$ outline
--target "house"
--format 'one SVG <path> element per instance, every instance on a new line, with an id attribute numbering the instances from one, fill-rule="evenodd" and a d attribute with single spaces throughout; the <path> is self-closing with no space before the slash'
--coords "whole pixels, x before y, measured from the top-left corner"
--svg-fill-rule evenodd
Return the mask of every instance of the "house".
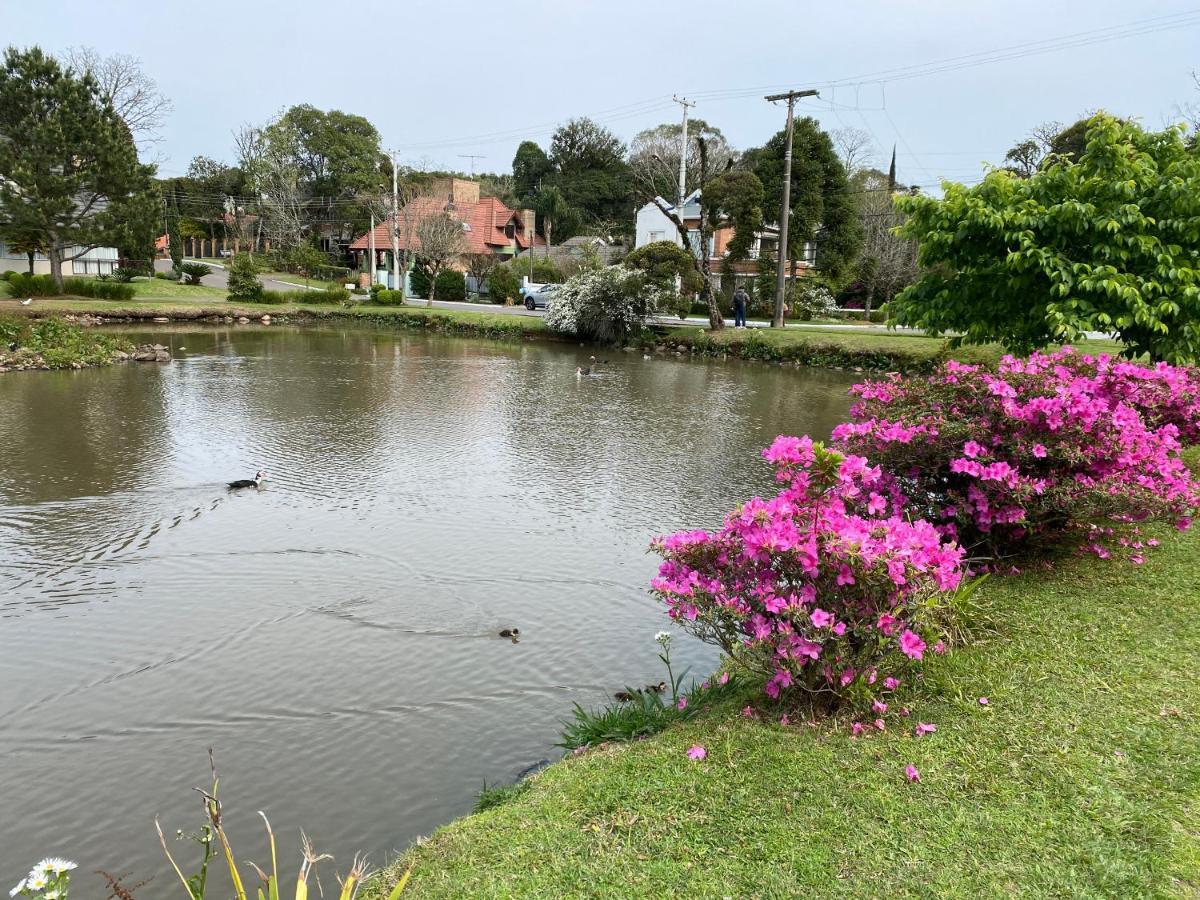
<path id="1" fill-rule="evenodd" d="M 538 259 L 548 258 L 561 270 L 566 270 L 582 262 L 593 253 L 603 266 L 615 264 L 625 252 L 625 248 L 610 242 L 601 237 L 580 235 L 569 239 L 557 245 L 524 250 L 517 254 L 517 259 L 527 259 L 531 253 Z"/>
<path id="2" fill-rule="evenodd" d="M 681 247 L 683 243 L 675 223 L 663 212 L 659 204 L 674 212 L 677 208 L 660 197 L 637 210 L 635 227 L 635 248 L 666 239 Z M 747 259 L 733 262 L 735 280 L 757 276 L 758 260 L 765 255 L 771 259 L 776 257 L 779 240 L 778 226 L 768 225 L 756 232 Z M 719 225 L 709 237 L 706 250 L 713 273 L 720 275 L 728 251 L 728 246 L 734 235 L 733 226 Z M 699 253 L 700 223 L 700 191 L 696 190 L 685 199 L 680 218 L 688 229 L 692 252 Z M 810 242 L 805 245 L 803 258 L 795 261 L 799 272 L 812 268 L 815 255 L 815 246 Z"/>
<path id="3" fill-rule="evenodd" d="M 535 232 L 535 212 L 531 209 L 512 210 L 497 198 L 481 198 L 479 182 L 455 177 L 433 181 L 423 194 L 410 201 L 399 213 L 398 243 L 401 253 L 420 252 L 420 243 L 416 233 L 417 224 L 426 217 L 446 213 L 462 223 L 466 246 L 464 255 L 489 254 L 506 260 L 531 247 L 545 246 L 545 241 Z M 386 284 L 391 264 L 393 219 L 389 217 L 374 228 L 375 281 Z M 370 252 L 371 234 L 367 233 L 353 239 L 348 248 L 360 269 L 368 269 L 367 258 Z M 466 270 L 465 259 L 460 259 L 454 267 Z"/>
<path id="4" fill-rule="evenodd" d="M 119 252 L 117 248 L 109 247 L 99 247 L 84 251 L 78 247 L 71 247 L 64 255 L 63 275 L 68 276 L 92 276 L 110 274 L 119 266 Z M 26 272 L 30 271 L 30 262 L 28 254 L 8 246 L 0 240 L 0 272 L 11 271 Z M 33 261 L 33 274 L 47 275 L 51 272 L 49 259 L 41 253 L 35 253 Z"/>

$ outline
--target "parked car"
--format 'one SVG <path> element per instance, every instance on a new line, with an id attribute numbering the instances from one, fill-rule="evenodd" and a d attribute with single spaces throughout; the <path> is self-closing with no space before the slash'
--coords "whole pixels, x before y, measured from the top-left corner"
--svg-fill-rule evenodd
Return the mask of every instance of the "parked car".
<path id="1" fill-rule="evenodd" d="M 546 308 L 555 293 L 562 285 L 550 283 L 542 285 L 533 290 L 526 293 L 524 305 L 528 310 L 532 311 L 538 308 Z"/>

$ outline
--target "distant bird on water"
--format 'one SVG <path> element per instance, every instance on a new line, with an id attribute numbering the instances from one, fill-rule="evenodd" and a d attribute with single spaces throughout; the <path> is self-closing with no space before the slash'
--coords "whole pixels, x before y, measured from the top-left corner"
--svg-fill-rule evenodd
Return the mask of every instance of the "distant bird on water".
<path id="1" fill-rule="evenodd" d="M 586 367 L 577 367 L 576 372 L 577 377 L 586 376 L 592 375 L 592 369 L 591 365 Z"/>
<path id="2" fill-rule="evenodd" d="M 259 470 L 255 475 L 253 479 L 242 479 L 228 482 L 228 489 L 235 490 L 254 487 L 256 488 L 260 487 L 267 476 L 265 471 Z"/>

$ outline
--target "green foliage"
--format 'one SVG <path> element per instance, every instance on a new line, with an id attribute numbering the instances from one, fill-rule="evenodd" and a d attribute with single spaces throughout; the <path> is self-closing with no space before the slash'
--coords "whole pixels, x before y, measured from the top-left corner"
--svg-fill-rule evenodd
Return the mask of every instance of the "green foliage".
<path id="1" fill-rule="evenodd" d="M 510 264 L 497 266 L 487 280 L 489 298 L 493 304 L 509 304 L 518 302 L 520 298 L 520 279 Z"/>
<path id="2" fill-rule="evenodd" d="M 502 805 L 518 797 L 527 791 L 531 783 L 526 779 L 513 784 L 488 786 L 485 782 L 476 799 L 472 812 L 477 814 Z"/>
<path id="3" fill-rule="evenodd" d="M 384 158 L 377 129 L 364 117 L 335 110 L 323 111 L 306 103 L 291 107 L 263 132 L 270 152 L 294 166 L 307 193 L 312 196 L 347 198 L 382 186 Z"/>
<path id="4" fill-rule="evenodd" d="M 723 213 L 734 228 L 734 234 L 727 246 L 727 255 L 724 264 L 728 272 L 733 262 L 748 258 L 755 236 L 762 226 L 764 193 L 762 182 L 753 172 L 742 170 L 732 170 L 709 181 L 704 188 L 704 204 L 715 229 Z"/>
<path id="5" fill-rule="evenodd" d="M 629 169 L 625 159 L 625 146 L 612 132 L 587 118 L 577 118 L 559 127 L 552 136 L 549 157 L 555 171 L 547 180 L 560 190 L 568 205 L 580 211 L 584 219 L 590 221 L 625 223 L 629 220 L 632 193 Z M 565 230 L 561 230 L 560 238 L 568 237 Z"/>
<path id="6" fill-rule="evenodd" d="M 179 269 L 181 276 L 187 279 L 186 283 L 190 285 L 200 285 L 203 277 L 212 274 L 212 269 L 207 265 L 203 263 L 193 262 L 188 262 L 181 265 Z"/>
<path id="7" fill-rule="evenodd" d="M 5 279 L 9 295 L 17 298 L 57 296 L 60 292 L 49 275 L 30 275 L 26 273 L 13 272 Z"/>
<path id="8" fill-rule="evenodd" d="M 693 257 L 687 250 L 671 241 L 664 240 L 648 243 L 632 251 L 623 258 L 623 264 L 629 268 L 641 272 L 648 282 L 663 290 L 675 292 L 676 278 L 681 278 L 681 293 L 690 307 L 693 295 L 699 291 L 702 285 L 702 277 L 696 269 Z"/>
<path id="9" fill-rule="evenodd" d="M 541 256 L 532 257 L 528 254 L 512 260 L 507 264 L 519 282 L 523 277 L 531 276 L 531 281 L 537 284 L 556 283 L 562 283 L 565 279 L 563 273 L 553 261 Z"/>
<path id="10" fill-rule="evenodd" d="M 550 301 L 544 321 L 549 330 L 603 343 L 622 342 L 640 334 L 645 328 L 646 319 L 667 302 L 662 292 L 649 284 L 641 274 L 623 266 L 613 266 L 599 270 L 584 272 L 571 278 L 556 291 Z"/>
<path id="11" fill-rule="evenodd" d="M 869 315 L 869 321 L 876 324 L 886 322 L 888 318 L 888 304 L 885 303 L 871 311 Z"/>
<path id="12" fill-rule="evenodd" d="M 44 249 L 58 267 L 68 247 L 119 246 L 129 234 L 130 224 L 157 213 L 156 199 L 151 192 L 152 167 L 141 165 L 130 133 L 92 77 L 64 68 L 36 47 L 25 50 L 7 48 L 0 71 L 0 136 L 0 174 L 0 235 L 9 243 L 34 244 Z"/>
<path id="13" fill-rule="evenodd" d="M 836 300 L 829 288 L 815 279 L 805 279 L 795 287 L 791 304 L 792 315 L 803 322 L 815 318 L 828 316 L 834 313 L 837 308 Z"/>
<path id="14" fill-rule="evenodd" d="M 1075 163 L 1056 159 L 1025 180 L 1001 171 L 992 172 L 976 187 L 947 184 L 944 199 L 912 196 L 899 198 L 898 205 L 910 216 L 900 233 L 919 242 L 925 276 L 894 299 L 891 308 L 895 322 L 934 333 L 959 332 L 953 344 L 999 342 L 1019 354 L 1053 343 L 1078 341 L 1086 331 L 1115 332 L 1130 357 L 1141 354 L 1175 363 L 1193 363 L 1200 355 L 1200 158 L 1176 127 L 1154 133 L 1102 114 L 1091 119 L 1086 148 Z"/>
<path id="15" fill-rule="evenodd" d="M 435 280 L 435 295 L 437 299 L 448 301 L 464 301 L 466 297 L 466 284 L 464 274 L 456 270 L 448 269 L 439 273 Z"/>
<path id="16" fill-rule="evenodd" d="M 250 297 L 240 298 L 247 302 L 261 303 L 273 305 L 292 304 L 345 304 L 350 302 L 350 292 L 342 287 L 320 290 L 311 290 L 301 289 L 286 291 L 262 290 L 257 297 Z"/>
<path id="17" fill-rule="evenodd" d="M 846 172 L 829 136 L 815 119 L 807 117 L 795 121 L 791 178 L 788 258 L 798 259 L 806 242 L 817 241 L 818 247 L 816 263 L 823 273 L 835 279 L 843 276 L 856 259 L 861 243 L 861 230 L 855 214 L 855 199 Z M 776 220 L 782 201 L 783 169 L 786 134 L 781 130 L 761 148 L 746 151 L 744 158 L 748 167 L 758 176 L 763 185 L 765 207 L 771 220 Z"/>
<path id="18" fill-rule="evenodd" d="M 306 242 L 287 253 L 287 264 L 293 270 L 305 276 L 306 279 L 314 277 L 318 270 L 328 266 L 329 262 L 328 256 L 313 245 Z"/>
<path id="19" fill-rule="evenodd" d="M 132 284 L 78 277 L 64 278 L 64 293 L 95 299 L 126 302 L 134 299 L 136 292 Z"/>
<path id="20" fill-rule="evenodd" d="M 397 290 L 381 289 L 377 291 L 372 291 L 372 297 L 371 302 L 376 305 L 393 306 L 403 306 L 405 298 L 403 292 Z"/>
<path id="21" fill-rule="evenodd" d="M 241 300 L 256 300 L 260 295 L 263 288 L 257 276 L 257 267 L 252 257 L 247 253 L 238 253 L 230 263 L 228 282 L 228 291 L 230 299 Z"/>
<path id="22" fill-rule="evenodd" d="M 409 284 L 414 297 L 427 298 L 433 283 L 429 263 L 418 255 L 409 274 Z"/>
<path id="23" fill-rule="evenodd" d="M 7 357 L 9 362 L 34 361 L 38 358 L 44 366 L 55 369 L 105 364 L 111 362 L 117 350 L 129 349 L 129 343 L 85 329 L 55 317 L 34 320 L 15 316 L 0 316 L 0 359 Z M 14 344 L 15 350 L 7 349 Z"/>
<path id="24" fill-rule="evenodd" d="M 532 202 L 543 179 L 551 173 L 554 167 L 546 153 L 536 142 L 527 140 L 519 144 L 512 163 L 513 179 L 513 192 L 518 200 L 524 203 Z"/>

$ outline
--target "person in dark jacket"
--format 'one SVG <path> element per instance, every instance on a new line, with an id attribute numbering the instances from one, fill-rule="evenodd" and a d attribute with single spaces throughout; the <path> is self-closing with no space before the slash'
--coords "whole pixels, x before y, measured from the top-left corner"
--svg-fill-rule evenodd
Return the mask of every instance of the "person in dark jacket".
<path id="1" fill-rule="evenodd" d="M 740 285 L 735 291 L 733 295 L 733 305 L 735 320 L 735 327 L 746 328 L 746 313 L 749 297 L 745 290 Z"/>

